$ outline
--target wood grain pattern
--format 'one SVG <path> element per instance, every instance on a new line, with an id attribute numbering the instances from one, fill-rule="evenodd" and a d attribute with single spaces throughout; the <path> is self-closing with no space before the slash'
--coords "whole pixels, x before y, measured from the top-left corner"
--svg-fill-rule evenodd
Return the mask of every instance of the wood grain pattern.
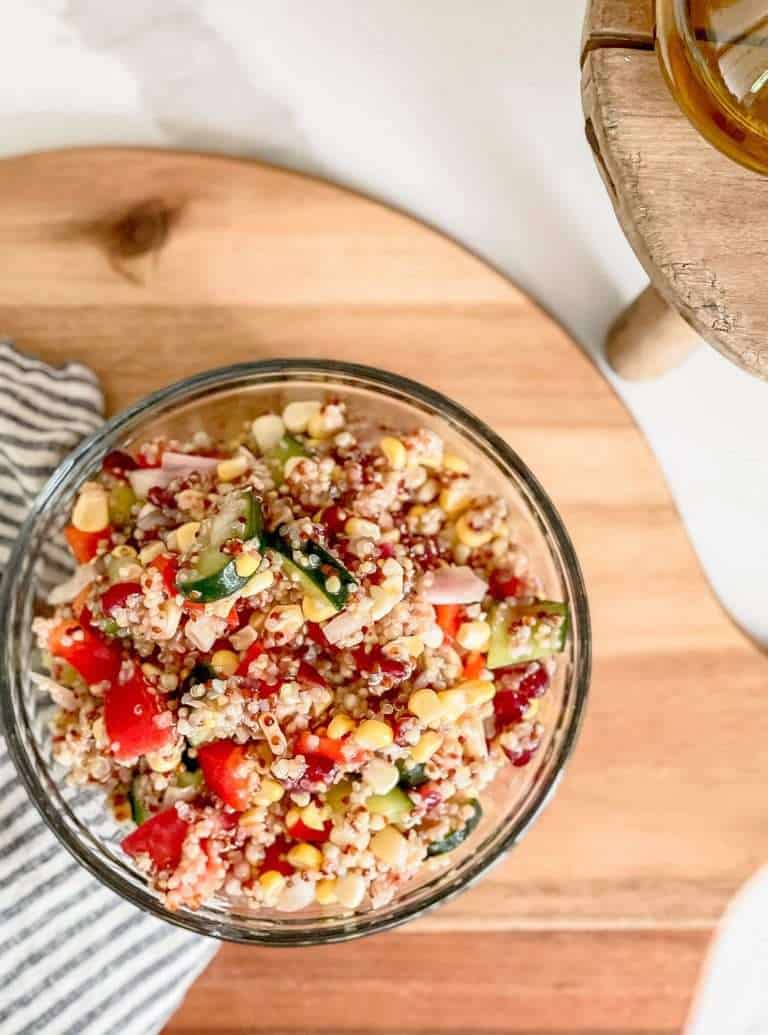
<path id="1" fill-rule="evenodd" d="M 432 934 L 389 934 L 358 943 L 313 950 L 245 951 L 227 945 L 189 993 L 184 1004 L 165 1029 L 164 1035 L 234 1035 L 238 1033 L 281 1035 L 473 1035 L 676 1035 L 681 1031 L 706 940 L 702 934 L 657 932 L 644 934 L 602 933 L 587 936 L 553 932 L 546 934 L 512 934 L 439 936 Z M 211 1018 L 203 1029 L 200 1018 Z"/>
<path id="2" fill-rule="evenodd" d="M 620 44 L 627 46 L 652 46 L 654 31 L 654 0 L 587 0 L 583 37 L 582 58 L 592 49 Z"/>
<path id="3" fill-rule="evenodd" d="M 584 567 L 593 610 L 596 662 L 587 722 L 575 757 L 553 803 L 524 843 L 475 889 L 401 933 L 319 955 L 226 948 L 170 1031 L 370 1031 L 665 1032 L 677 1030 L 707 933 L 732 891 L 768 853 L 762 761 L 768 730 L 764 701 L 765 657 L 730 624 L 705 583 L 659 470 L 639 432 L 600 374 L 561 329 L 504 278 L 442 236 L 391 210 L 318 181 L 244 162 L 169 153 L 98 150 L 32 156 L 0 162 L 0 332 L 53 363 L 74 357 L 90 364 L 104 381 L 112 411 L 167 382 L 213 365 L 282 355 L 327 356 L 377 364 L 426 381 L 474 410 L 510 440 L 540 476 L 566 520 Z M 489 1010 L 467 1012 L 478 988 Z M 448 1003 L 434 1008 L 433 988 L 447 988 Z M 355 999 L 366 1003 L 364 1022 L 348 1007 Z M 306 1016 L 297 986 L 317 1008 Z M 655 980 L 662 990 L 643 999 Z"/>
<path id="4" fill-rule="evenodd" d="M 767 220 L 768 178 L 758 176 L 725 157 L 701 137 L 679 110 L 665 83 L 653 50 L 627 49 L 617 37 L 608 46 L 588 51 L 583 65 L 582 92 L 587 134 L 622 227 L 656 289 L 706 341 L 748 372 L 768 378 L 768 307 L 755 272 L 763 267 Z M 614 17 L 625 18 L 628 6 L 639 14 L 651 6 L 644 0 L 607 0 L 590 8 L 585 31 L 588 39 Z"/>

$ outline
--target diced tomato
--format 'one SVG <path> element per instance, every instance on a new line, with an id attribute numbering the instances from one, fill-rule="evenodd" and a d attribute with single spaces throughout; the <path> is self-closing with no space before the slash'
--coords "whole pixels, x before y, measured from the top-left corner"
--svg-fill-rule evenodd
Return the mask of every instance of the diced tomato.
<path id="1" fill-rule="evenodd" d="M 148 819 L 122 841 L 121 846 L 126 853 L 134 857 L 142 853 L 148 853 L 157 870 L 174 869 L 180 862 L 183 846 L 190 824 L 179 816 L 175 808 L 170 808 Z"/>
<path id="2" fill-rule="evenodd" d="M 172 556 L 166 554 L 162 554 L 150 562 L 149 567 L 154 568 L 160 572 L 166 590 L 170 596 L 175 596 L 178 592 L 176 584 L 176 580 L 178 573 L 178 561 Z"/>
<path id="3" fill-rule="evenodd" d="M 446 637 L 453 639 L 458 631 L 460 623 L 461 604 L 441 604 L 435 606 L 436 615 L 438 624 L 443 631 Z"/>
<path id="4" fill-rule="evenodd" d="M 317 735 L 304 730 L 297 738 L 295 750 L 297 754 L 302 754 L 308 758 L 315 755 L 321 756 L 337 764 L 356 764 L 364 760 L 366 753 L 363 749 L 357 747 L 347 738 L 336 740 L 329 737 Z"/>
<path id="5" fill-rule="evenodd" d="M 275 870 L 285 876 L 290 876 L 295 872 L 295 868 L 287 861 L 285 857 L 291 846 L 286 839 L 282 837 L 278 837 L 275 842 L 266 849 L 263 861 L 261 867 L 261 872 L 266 872 L 271 870 Z"/>
<path id="6" fill-rule="evenodd" d="M 291 823 L 286 822 L 286 829 L 290 836 L 299 841 L 314 843 L 325 843 L 329 838 L 333 825 L 330 819 L 326 821 L 321 829 L 314 828 L 306 824 L 300 818 Z"/>
<path id="7" fill-rule="evenodd" d="M 117 678 L 122 662 L 122 655 L 119 645 L 108 641 L 97 632 L 76 622 L 63 622 L 54 628 L 49 637 L 49 646 L 52 654 L 65 660 L 91 685 L 107 680 L 111 683 Z"/>
<path id="8" fill-rule="evenodd" d="M 128 598 L 134 595 L 142 593 L 141 586 L 138 582 L 128 581 L 127 582 L 117 583 L 108 588 L 101 598 L 101 603 L 102 609 L 105 614 L 111 614 L 114 609 L 124 607 Z"/>
<path id="9" fill-rule="evenodd" d="M 238 811 L 242 811 L 247 807 L 249 796 L 249 785 L 245 749 L 231 740 L 221 740 L 201 745 L 198 749 L 198 758 L 207 786 L 226 804 Z"/>
<path id="10" fill-rule="evenodd" d="M 136 461 L 132 456 L 125 452 L 118 450 L 114 450 L 107 453 L 102 460 L 102 470 L 118 478 L 124 478 L 125 472 L 135 470 L 138 466 Z"/>
<path id="11" fill-rule="evenodd" d="M 492 572 L 489 579 L 489 592 L 496 600 L 504 600 L 511 597 L 517 597 L 521 595 L 525 585 L 523 580 L 517 577 L 510 572 L 502 569 L 497 569 Z"/>
<path id="12" fill-rule="evenodd" d="M 87 564 L 97 555 L 100 544 L 108 542 L 112 532 L 111 526 L 97 532 L 84 532 L 71 525 L 65 528 L 64 534 L 73 555 L 79 564 Z"/>
<path id="13" fill-rule="evenodd" d="M 112 750 L 117 761 L 129 760 L 151 751 L 157 751 L 166 745 L 174 736 L 171 726 L 159 726 L 156 721 L 163 709 L 157 696 L 151 689 L 139 667 L 135 664 L 133 673 L 126 683 L 115 683 L 106 693 L 104 703 L 104 716 L 107 735 L 112 743 L 117 744 L 117 748 Z"/>
<path id="14" fill-rule="evenodd" d="M 467 680 L 474 680 L 478 679 L 486 664 L 486 656 L 479 652 L 470 652 L 467 656 L 464 662 L 463 669 L 463 678 Z"/>
<path id="15" fill-rule="evenodd" d="M 326 687 L 326 683 L 313 666 L 302 660 L 299 665 L 297 676 L 298 681 L 314 688 L 323 689 Z"/>
<path id="16" fill-rule="evenodd" d="M 264 653 L 264 647 L 258 641 L 254 641 L 246 650 L 236 670 L 236 675 L 241 676 L 247 676 L 251 662 Z"/>

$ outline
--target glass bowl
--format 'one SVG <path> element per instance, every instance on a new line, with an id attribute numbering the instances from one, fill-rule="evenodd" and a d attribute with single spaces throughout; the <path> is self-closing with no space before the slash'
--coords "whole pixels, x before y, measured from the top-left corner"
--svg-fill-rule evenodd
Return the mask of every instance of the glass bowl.
<path id="1" fill-rule="evenodd" d="M 40 495 L 20 533 L 8 565 L 0 601 L 2 719 L 12 757 L 37 809 L 65 847 L 95 876 L 135 905 L 188 930 L 236 942 L 295 946 L 338 941 L 393 927 L 444 901 L 474 882 L 524 835 L 551 796 L 574 745 L 586 699 L 590 668 L 590 633 L 586 593 L 574 550 L 555 508 L 525 464 L 508 445 L 477 418 L 435 391 L 390 373 L 367 367 L 326 361 L 275 360 L 233 366 L 202 373 L 154 393 L 109 421 L 61 464 Z M 436 859 L 388 905 L 344 914 L 338 906 L 318 907 L 296 914 L 251 909 L 221 897 L 196 910 L 168 911 L 118 845 L 125 832 L 109 817 L 101 790 L 72 787 L 52 758 L 49 722 L 53 706 L 29 676 L 41 666 L 31 631 L 32 620 L 52 580 L 59 581 L 65 552 L 61 533 L 78 486 L 97 468 L 106 452 L 163 432 L 183 438 L 201 428 L 226 437 L 240 430 L 244 419 L 297 398 L 316 398 L 322 392 L 346 399 L 351 411 L 397 430 L 421 425 L 437 430 L 451 450 L 470 460 L 478 485 L 505 497 L 519 517 L 520 538 L 528 549 L 533 568 L 543 577 L 546 597 L 569 602 L 572 632 L 550 692 L 542 699 L 546 737 L 528 768 L 507 767 L 483 794 L 484 818 L 471 838 L 449 855 Z"/>

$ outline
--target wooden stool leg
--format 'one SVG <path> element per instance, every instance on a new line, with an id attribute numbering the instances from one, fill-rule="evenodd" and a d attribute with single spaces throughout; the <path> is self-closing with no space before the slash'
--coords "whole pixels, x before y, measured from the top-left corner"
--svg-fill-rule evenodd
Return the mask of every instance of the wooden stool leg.
<path id="1" fill-rule="evenodd" d="M 666 303 L 653 286 L 649 286 L 638 297 L 617 319 L 609 330 L 606 340 L 606 353 L 609 364 L 616 373 L 627 380 L 643 380 L 657 377 L 681 363 L 701 341 L 699 335 Z"/>

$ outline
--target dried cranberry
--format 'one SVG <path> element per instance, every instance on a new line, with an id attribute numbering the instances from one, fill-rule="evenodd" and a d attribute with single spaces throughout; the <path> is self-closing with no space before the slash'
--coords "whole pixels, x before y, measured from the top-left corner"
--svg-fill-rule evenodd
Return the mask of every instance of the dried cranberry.
<path id="1" fill-rule="evenodd" d="M 407 716 L 395 720 L 393 727 L 393 732 L 394 742 L 399 746 L 408 746 L 409 742 L 406 738 L 406 733 L 409 728 L 413 728 L 413 720 Z"/>
<path id="2" fill-rule="evenodd" d="M 323 755 L 313 753 L 305 755 L 306 763 L 306 769 L 303 775 L 296 785 L 301 789 L 309 789 L 309 785 L 320 783 L 330 783 L 328 778 L 335 768 L 336 764 L 333 760 Z"/>
<path id="3" fill-rule="evenodd" d="M 496 569 L 491 574 L 489 580 L 489 592 L 496 600 L 503 600 L 512 597 L 517 597 L 521 595 L 524 588 L 524 584 L 523 580 L 517 577 L 510 572 L 502 569 Z"/>
<path id="4" fill-rule="evenodd" d="M 275 870 L 285 876 L 291 876 L 294 872 L 294 868 L 285 858 L 291 846 L 285 838 L 279 837 L 265 851 L 262 867 L 262 872 L 266 872 L 270 870 Z"/>
<path id="5" fill-rule="evenodd" d="M 524 676 L 519 685 L 518 692 L 529 699 L 543 696 L 549 685 L 549 675 L 546 669 L 539 664 L 534 671 Z"/>
<path id="6" fill-rule="evenodd" d="M 543 696 L 549 685 L 549 675 L 546 669 L 538 663 L 530 673 L 527 666 L 514 666 L 497 670 L 496 677 L 497 685 L 500 691 L 514 691 L 523 699 L 527 701 L 533 698 Z"/>
<path id="7" fill-rule="evenodd" d="M 328 532 L 335 536 L 343 532 L 348 517 L 347 512 L 340 507 L 335 505 L 331 505 L 324 510 L 321 517 L 321 522 L 326 528 Z"/>
<path id="8" fill-rule="evenodd" d="M 379 559 L 388 559 L 393 558 L 395 553 L 394 544 L 387 542 L 382 542 L 378 544 L 378 555 Z"/>
<path id="9" fill-rule="evenodd" d="M 105 455 L 102 461 L 102 470 L 119 478 L 123 477 L 125 472 L 135 470 L 138 466 L 136 460 L 128 454 L 119 450 L 113 450 Z"/>
<path id="10" fill-rule="evenodd" d="M 533 751 L 527 750 L 519 754 L 516 758 L 512 758 L 512 764 L 516 767 L 523 767 L 529 763 L 533 756 Z"/>
<path id="11" fill-rule="evenodd" d="M 174 496 L 165 489 L 159 486 L 154 486 L 149 489 L 147 497 L 148 501 L 158 508 L 172 508 L 175 503 Z"/>
<path id="12" fill-rule="evenodd" d="M 297 676 L 298 681 L 314 688 L 325 689 L 326 685 L 325 681 L 313 666 L 302 660 L 299 664 Z"/>
<path id="13" fill-rule="evenodd" d="M 493 702 L 494 712 L 497 729 L 503 729 L 521 722 L 528 703 L 526 699 L 514 691 L 501 691 L 496 693 Z"/>

